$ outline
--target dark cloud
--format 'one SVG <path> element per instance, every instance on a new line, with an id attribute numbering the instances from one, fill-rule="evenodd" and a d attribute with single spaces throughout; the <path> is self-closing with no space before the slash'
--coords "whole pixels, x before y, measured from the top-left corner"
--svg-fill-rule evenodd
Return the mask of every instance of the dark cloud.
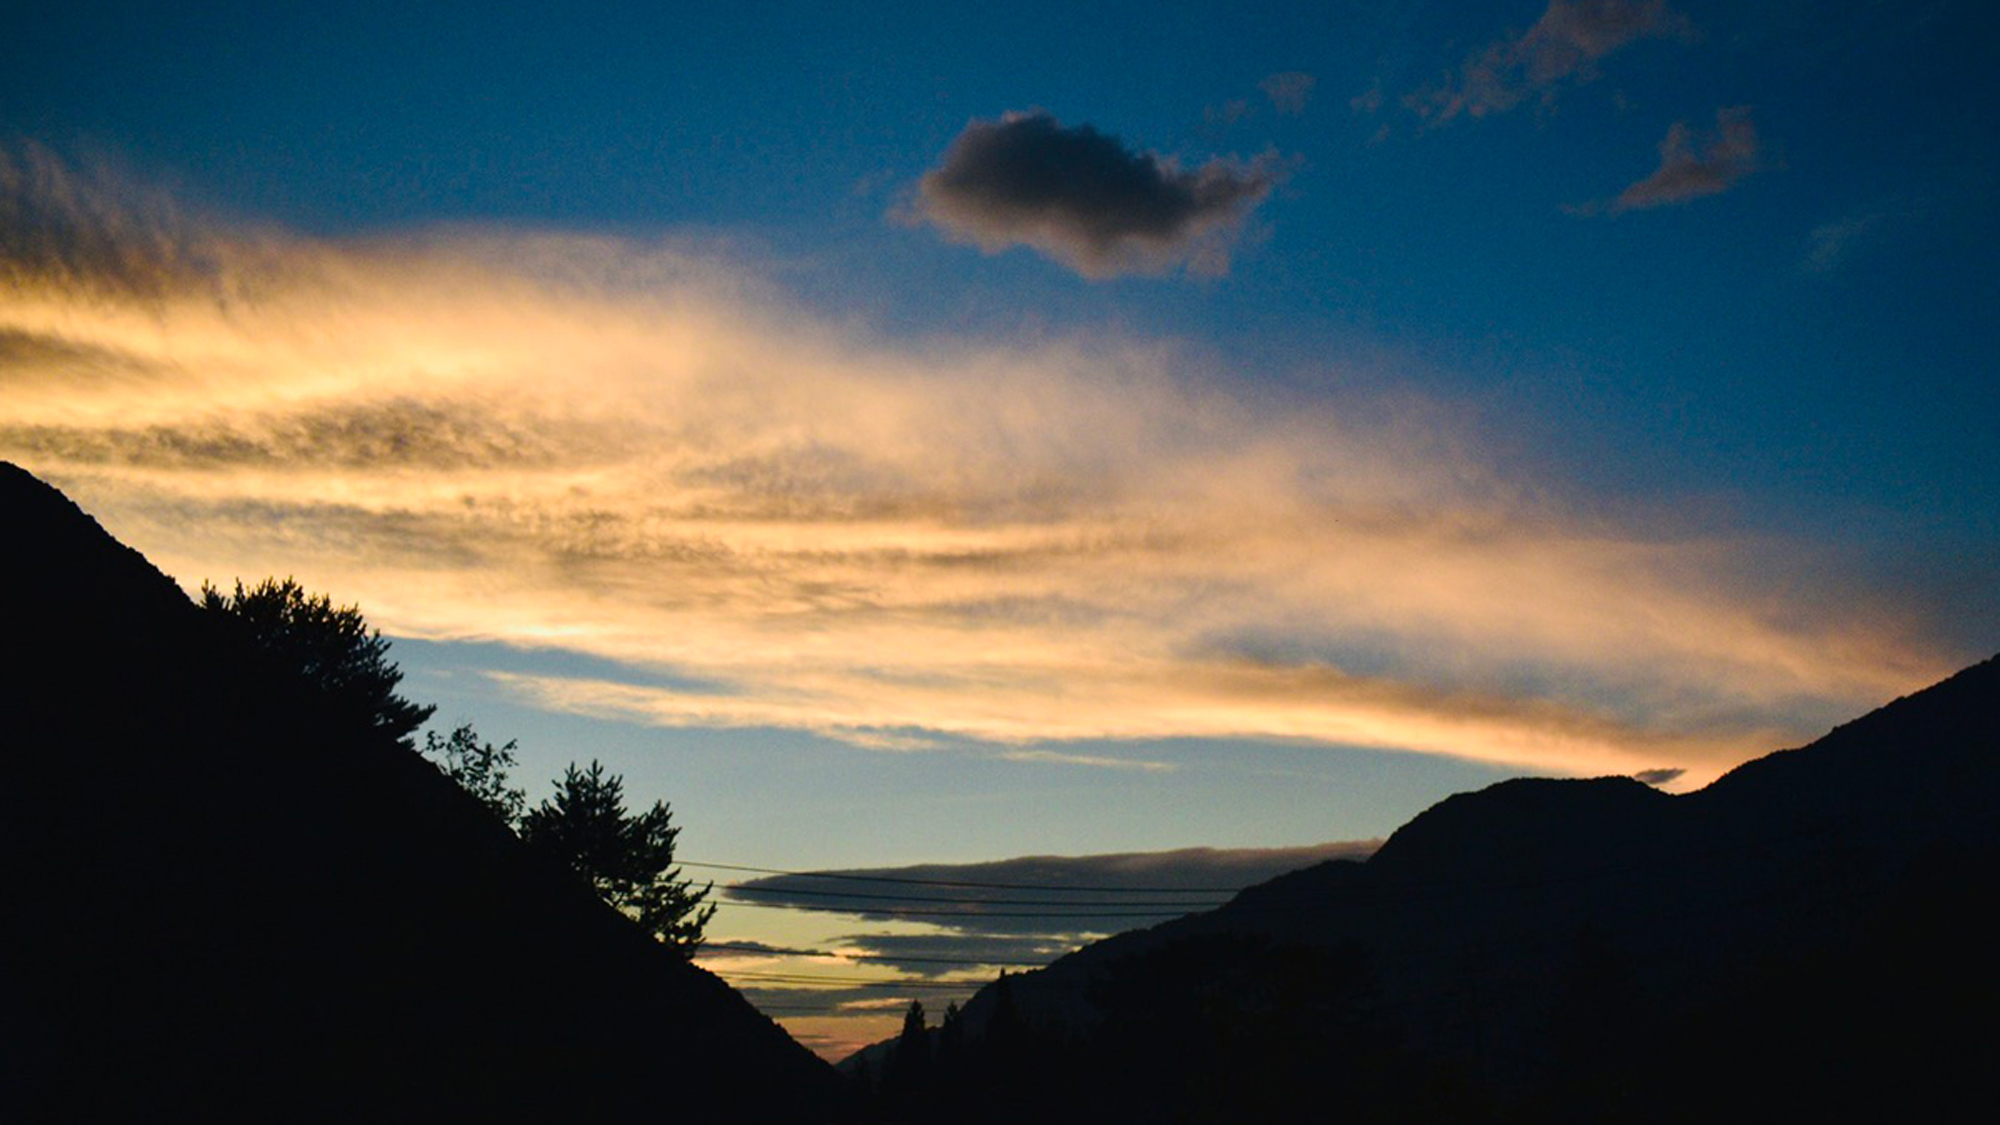
<path id="1" fill-rule="evenodd" d="M 1237 890 L 1328 859 L 1361 859 L 1372 853 L 1380 841 L 1351 841 L 1301 847 L 1262 849 L 1198 849 L 1072 857 L 1042 856 L 973 864 L 940 864 L 769 877 L 746 881 L 724 890 L 731 900 L 839 911 L 872 920 L 916 920 L 948 930 L 968 957 L 992 956 L 994 941 L 1036 940 L 1060 946 L 1081 935 L 1113 933 L 1220 906 Z M 921 954 L 935 955 L 954 946 L 948 941 Z M 910 946 L 899 951 L 915 957 Z"/>
<path id="2" fill-rule="evenodd" d="M 1271 101 L 1278 114 L 1295 116 L 1302 114 L 1316 85 L 1316 78 L 1310 73 L 1294 71 L 1271 74 L 1259 83 L 1259 87 Z"/>
<path id="3" fill-rule="evenodd" d="M 1038 111 L 971 123 L 950 146 L 941 165 L 920 180 L 916 212 L 949 235 L 994 252 L 1016 245 L 1027 245 L 1094 279 L 1132 272 L 1159 273 L 1183 264 L 1197 272 L 1226 273 L 1228 250 L 1243 216 L 1265 198 L 1278 176 L 1277 160 L 1269 156 L 1246 162 L 1219 158 L 1185 171 L 1172 159 L 1128 149 L 1122 142 L 1087 125 L 1066 128 L 1048 113 Z"/>
<path id="4" fill-rule="evenodd" d="M 1681 777 L 1686 771 L 1681 768 L 1664 767 L 1639 771 L 1631 776 L 1636 780 L 1651 786 L 1663 786 L 1671 783 Z"/>
<path id="5" fill-rule="evenodd" d="M 870 959 L 923 977 L 960 973 L 976 967 L 1026 967 L 1043 965 L 1073 950 L 1083 943 L 1041 935 L 973 934 L 957 932 L 921 934 L 856 934 L 840 937 L 844 952 L 860 953 Z M 979 966 L 967 965 L 968 961 L 979 961 Z"/>
<path id="6" fill-rule="evenodd" d="M 920 999 L 928 1010 L 941 1011 L 948 1002 L 964 1003 L 987 981 L 969 981 L 947 988 L 934 988 L 925 983 L 885 982 L 881 986 L 863 985 L 845 987 L 814 981 L 763 983 L 738 973 L 732 985 L 759 1010 L 773 1016 L 826 1016 L 872 1014 L 879 1011 L 900 1015 L 912 999 Z"/>
<path id="7" fill-rule="evenodd" d="M 93 344 L 66 339 L 52 334 L 0 327 L 0 386 L 17 387 L 54 384 L 72 388 L 82 384 L 94 387 L 147 374 L 167 374 L 131 355 Z"/>
<path id="8" fill-rule="evenodd" d="M 0 279 L 149 298 L 211 281 L 218 270 L 213 239 L 163 192 L 135 187 L 136 181 L 106 166 L 81 169 L 44 147 L 31 144 L 0 148 Z"/>
<path id="9" fill-rule="evenodd" d="M 182 425 L 95 429 L 47 426 L 0 426 L 0 451 L 55 458 L 78 465 L 116 465 L 183 470 L 212 470 L 243 467 L 267 468 L 388 467 L 442 470 L 469 469 L 495 464 L 541 467 L 556 463 L 565 440 L 575 445 L 591 438 L 607 444 L 610 436 L 597 428 L 575 426 L 538 433 L 468 409 L 403 400 L 248 418 L 238 422 L 198 421 Z"/>
<path id="10" fill-rule="evenodd" d="M 1887 217 L 1879 213 L 1864 213 L 1849 216 L 1843 219 L 1814 228 L 1808 236 L 1808 249 L 1803 264 L 1808 273 L 1832 274 L 1861 246 L 1880 237 Z"/>
<path id="11" fill-rule="evenodd" d="M 1250 103 L 1244 99 L 1231 99 L 1219 105 L 1206 106 L 1203 111 L 1204 125 L 1207 130 L 1218 133 L 1237 123 L 1250 113 Z"/>
<path id="12" fill-rule="evenodd" d="M 697 959 L 704 964 L 723 961 L 749 959 L 761 960 L 773 957 L 794 956 L 813 957 L 829 955 L 826 951 L 774 945 L 749 939 L 730 938 L 704 941 Z"/>
<path id="13" fill-rule="evenodd" d="M 1719 109 L 1714 131 L 1697 136 L 1685 122 L 1676 122 L 1659 145 L 1660 165 L 1652 174 L 1628 187 L 1611 202 L 1610 211 L 1619 212 L 1676 204 L 1726 191 L 1758 167 L 1759 139 L 1748 106 Z"/>
<path id="14" fill-rule="evenodd" d="M 1405 104 L 1439 125 L 1462 114 L 1476 118 L 1511 110 L 1533 94 L 1548 99 L 1565 80 L 1587 81 L 1595 76 L 1595 62 L 1640 38 L 1688 33 L 1689 23 L 1662 0 L 1553 0 L 1540 18 L 1527 32 L 1494 43 L 1466 59 L 1456 80 L 1409 96 Z"/>

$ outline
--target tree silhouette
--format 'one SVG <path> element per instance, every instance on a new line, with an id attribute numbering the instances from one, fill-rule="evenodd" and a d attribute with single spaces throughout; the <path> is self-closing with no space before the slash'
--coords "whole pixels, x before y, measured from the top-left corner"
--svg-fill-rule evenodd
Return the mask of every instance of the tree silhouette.
<path id="1" fill-rule="evenodd" d="M 965 1049 L 965 1033 L 963 1013 L 956 1002 L 950 1002 L 945 1009 L 938 1034 L 935 1067 L 942 1079 L 949 1081 L 956 1078 L 963 1061 Z"/>
<path id="2" fill-rule="evenodd" d="M 927 1082 L 930 1069 L 931 1044 L 926 1024 L 926 1016 L 920 1001 L 913 999 L 908 1007 L 892 1061 L 896 1086 L 905 1094 L 913 1093 Z"/>
<path id="3" fill-rule="evenodd" d="M 442 738 L 436 731 L 426 731 L 423 754 L 434 761 L 467 792 L 479 800 L 511 828 L 521 819 L 525 809 L 525 792 L 507 785 L 508 772 L 516 763 L 517 741 L 511 740 L 500 746 L 481 741 L 470 723 L 464 723 Z"/>
<path id="4" fill-rule="evenodd" d="M 330 704 L 335 714 L 349 718 L 365 730 L 414 750 L 411 736 L 436 708 L 414 705 L 394 692 L 403 675 L 386 657 L 388 642 L 368 626 L 356 606 L 335 607 L 327 595 L 310 595 L 290 577 L 284 580 L 268 579 L 247 591 L 239 579 L 231 596 L 204 582 L 201 597 L 202 608 L 230 619 L 270 665 L 296 674 Z"/>
<path id="5" fill-rule="evenodd" d="M 658 801 L 644 815 L 628 816 L 623 802 L 622 776 L 606 774 L 603 766 L 594 759 L 586 770 L 570 763 L 553 796 L 521 818 L 521 838 L 532 848 L 560 862 L 588 880 L 602 897 L 640 924 L 648 933 L 685 957 L 692 958 L 702 942 L 704 929 L 717 908 L 706 901 L 713 884 L 697 890 L 673 867 L 675 842 L 679 829 L 672 825 L 669 805 Z"/>

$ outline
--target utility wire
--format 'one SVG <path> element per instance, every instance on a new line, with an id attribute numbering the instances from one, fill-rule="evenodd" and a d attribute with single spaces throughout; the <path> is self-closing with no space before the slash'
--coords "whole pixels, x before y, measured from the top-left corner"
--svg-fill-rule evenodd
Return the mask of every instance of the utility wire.
<path id="1" fill-rule="evenodd" d="M 1390 962 L 1377 968 L 1390 969 L 1394 976 L 1407 978 L 1415 964 L 1434 964 L 1447 959 L 1456 963 L 1461 956 L 1481 951 L 1491 956 L 1510 949 L 1518 952 L 1576 940 L 1571 919 L 1558 923 L 1542 921 L 1526 932 L 1420 947 L 1373 950 L 1370 959 Z M 839 987 L 945 991 L 971 989 L 976 992 L 990 982 L 970 980 L 951 982 L 916 977 L 869 982 L 818 974 L 746 973 L 733 975 L 730 979 L 745 978 L 746 987 L 778 991 L 810 991 L 806 988 L 786 989 L 784 985 L 834 985 Z M 1695 908 L 1665 912 L 1642 912 L 1640 916 L 1662 921 L 1716 914 L 1737 914 L 1749 907 L 1774 905 L 1768 892 L 1743 898 L 1704 904 Z M 1404 994 L 1404 1004 L 1434 1008 L 1464 1001 L 1462 984 L 1448 982 L 1445 986 L 1418 990 Z M 831 1014 L 841 1010 L 839 1000 L 826 1006 L 797 1008 L 757 1005 L 761 1012 L 784 1014 Z"/>
<path id="2" fill-rule="evenodd" d="M 1669 861 L 1666 854 L 1650 854 L 1584 869 L 1502 878 L 1449 878 L 1418 881 L 1391 879 L 1332 889 L 1345 898 L 1388 893 L 1407 900 L 1410 890 L 1446 890 L 1456 893 L 1477 893 L 1503 889 L 1554 885 L 1624 876 L 1631 873 L 1656 871 Z M 836 872 L 810 872 L 716 863 L 676 861 L 681 866 L 804 878 L 929 886 L 1032 891 L 1050 893 L 1078 892 L 1131 894 L 1234 896 L 1263 883 L 1226 887 L 1188 888 L 981 882 L 864 875 Z M 1837 830 L 1832 824 L 1809 825 L 1777 835 L 1747 839 L 1725 839 L 1675 854 L 1674 862 L 1684 867 L 1689 860 L 1763 851 Z M 736 883 L 723 888 L 739 887 L 760 893 L 827 894 L 834 893 L 755 888 Z M 1274 908 L 1263 904 L 1231 904 L 1232 911 Z M 939 897 L 938 902 L 977 904 L 980 900 Z M 1106 905 L 1125 906 L 1155 905 L 1149 903 L 1115 902 Z M 1191 909 L 1223 903 L 1190 903 Z M 862 894 L 862 898 L 887 898 L 895 896 Z"/>
<path id="3" fill-rule="evenodd" d="M 1493 880 L 1442 879 L 1332 888 L 1331 900 L 1314 903 L 1245 904 L 1229 908 L 1232 914 L 1325 910 L 1356 905 L 1357 898 L 1376 906 L 1401 906 L 1488 895 L 1507 889 L 1592 882 L 1660 870 L 1661 861 L 1654 856 L 1598 865 L 1581 870 Z M 1511 949 L 1515 958 L 1534 948 L 1575 941 L 1574 918 L 1533 920 L 1525 931 L 1429 945 L 1373 950 L 1369 959 L 1380 974 L 1405 980 L 1430 970 L 1415 967 L 1447 961 L 1460 964 L 1465 957 L 1483 953 L 1489 959 Z M 1757 853 L 1839 830 L 1820 824 L 1761 839 L 1720 841 L 1708 847 L 1679 853 L 1682 877 L 1705 862 L 1758 861 Z M 1798 909 L 1789 896 L 1763 891 L 1753 895 L 1674 910 L 1637 910 L 1626 919 L 1633 924 L 1647 918 L 1655 923 L 1716 914 L 1734 916 L 1750 909 Z M 991 960 L 791 951 L 779 951 L 773 955 L 841 956 L 859 960 L 921 962 L 1038 968 L 1050 962 L 1012 962 Z M 830 983 L 847 987 L 928 988 L 970 986 L 974 984 L 904 979 L 868 984 L 806 974 L 772 974 L 770 984 L 782 985 L 788 975 L 800 978 L 797 983 Z M 1405 992 L 1402 1001 L 1413 1009 L 1472 1003 L 1462 996 L 1463 985 L 1454 984 Z M 841 1010 L 837 1004 L 832 1007 L 759 1006 L 760 1010 L 777 1014 L 828 1015 Z M 1088 914 L 1057 915 L 990 912 L 999 917 L 1092 917 Z M 764 948 L 708 943 L 711 948 L 735 948 L 753 952 L 773 952 Z M 988 884 L 958 884 L 947 881 L 879 880 L 947 885 L 993 886 Z M 1010 888 L 1044 890 L 1059 888 L 1005 883 Z M 945 913 L 965 917 L 964 912 L 910 911 L 914 913 Z M 871 880 L 864 876 L 820 876 Z M 766 906 L 775 904 L 734 903 L 745 906 Z M 976 900 L 946 900 L 975 905 Z M 775 871 L 771 874 L 810 874 Z M 1411 890 L 1433 893 L 1411 895 Z M 831 909 L 802 906 L 797 909 Z"/>
<path id="4" fill-rule="evenodd" d="M 1106 893 L 1232 895 L 1242 890 L 1244 886 L 1178 888 L 1164 887 L 1082 885 L 988 882 L 863 875 L 850 873 L 798 871 L 727 864 L 677 860 L 677 865 L 681 866 L 779 876 L 881 883 L 990 889 L 1041 891 L 1069 891 Z"/>
<path id="5" fill-rule="evenodd" d="M 843 906 L 793 903 L 732 902 L 726 904 L 736 907 L 877 916 L 904 917 L 937 916 L 964 918 L 1007 918 L 1088 919 L 1105 917 L 1158 918 L 1178 917 L 1205 909 L 1201 904 L 1155 909 L 1092 908 L 1082 903 L 1079 909 L 1066 912 L 1001 910 L 964 910 L 894 907 Z M 974 901 L 961 901 L 962 906 L 975 907 L 982 905 Z"/>
<path id="6" fill-rule="evenodd" d="M 939 897 L 934 901 L 973 909 L 948 910 L 731 901 L 732 906 L 898 917 L 913 916 L 1079 919 L 1106 917 L 1167 918 L 1219 907 L 1235 916 L 1319 912 L 1357 905 L 1412 905 L 1478 897 L 1506 891 L 1631 877 L 1636 874 L 1655 874 L 1666 867 L 1668 856 L 1656 853 L 1574 870 L 1502 878 L 1466 877 L 1420 880 L 1382 879 L 1322 889 L 1316 901 L 1189 903 L 1184 904 L 1051 902 L 1045 905 L 1067 908 L 1060 912 L 984 910 L 982 900 Z M 1728 840 L 1674 854 L 1673 860 L 1683 872 L 1699 861 L 1747 856 L 1829 832 L 1826 826 L 1814 826 L 1775 836 L 1745 841 Z M 946 881 L 897 880 L 935 885 L 1001 887 L 1047 891 L 1073 889 L 1025 884 L 957 884 Z M 873 880 L 869 877 L 828 874 L 811 877 Z M 923 896 L 909 896 L 909 901 L 924 901 Z M 1142 888 L 1124 888 L 1131 892 L 1144 892 Z M 891 896 L 859 895 L 865 899 Z"/>
<path id="7" fill-rule="evenodd" d="M 1038 968 L 1048 964 L 1047 960 L 1020 961 L 977 958 L 959 958 L 928 956 L 901 956 L 882 954 L 851 953 L 842 951 L 802 950 L 773 950 L 759 945 L 704 941 L 701 948 L 765 954 L 772 956 L 834 957 L 852 960 L 910 963 L 959 964 L 963 965 Z M 1067 954 L 1067 949 L 1061 954 L 1055 954 L 1051 958 Z"/>
<path id="8" fill-rule="evenodd" d="M 1093 901 L 1089 900 L 981 898 L 961 898 L 933 895 L 909 895 L 887 892 L 823 891 L 781 887 L 761 887 L 741 883 L 724 885 L 718 888 L 726 892 L 852 899 L 908 901 L 941 904 L 1088 907 L 1143 907 L 1160 906 L 1180 909 L 1219 906 L 1228 900 L 1220 899 L 1208 902 Z"/>
<path id="9" fill-rule="evenodd" d="M 989 979 L 946 981 L 922 978 L 904 978 L 861 980 L 821 974 L 743 973 L 733 975 L 728 979 L 733 983 L 740 981 L 758 984 L 833 985 L 845 988 L 904 989 L 910 988 L 964 992 L 977 990 L 991 983 Z"/>

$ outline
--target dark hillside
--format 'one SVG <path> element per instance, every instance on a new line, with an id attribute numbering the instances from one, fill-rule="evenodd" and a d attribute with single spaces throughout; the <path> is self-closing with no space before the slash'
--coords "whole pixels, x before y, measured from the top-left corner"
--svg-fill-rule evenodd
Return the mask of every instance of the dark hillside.
<path id="1" fill-rule="evenodd" d="M 2000 1053 L 1990 1016 L 2000 977 L 1978 940 L 2000 870 L 2000 657 L 1838 728 L 1812 745 L 1750 762 L 1698 793 L 1673 797 L 1626 778 L 1510 781 L 1443 801 L 1401 828 L 1368 861 L 1322 863 L 1245 890 L 1223 908 L 1107 939 L 1007 982 L 1004 1005 L 992 986 L 966 1006 L 966 1091 L 932 1090 L 930 1097 L 998 1107 L 986 1120 L 1032 1111 L 1048 1121 L 1212 1120 L 1231 1105 L 1263 1120 L 1382 1119 L 1658 1121 L 1834 1116 L 1861 1105 L 1895 1116 L 1953 1119 Z M 1009 1102 L 995 1056 L 1038 1059 L 1055 1086 L 1075 1086 L 1054 1104 Z M 1010 1046 L 984 1052 L 976 1045 L 1004 1006 Z M 888 1117 L 925 1104 L 918 1093 L 887 1091 Z M 1283 1090 L 1340 1089 L 1331 1102 L 1286 1100 Z"/>
<path id="2" fill-rule="evenodd" d="M 1782 751 L 1748 762 L 1686 799 L 1698 817 L 1716 825 L 1753 820 L 1791 824 L 1802 830 L 1858 833 L 1871 838 L 1864 847 L 1899 855 L 1934 838 L 1990 839 L 1997 830 L 1991 798 L 2000 786 L 2000 655 L 1837 728 L 1808 747 Z"/>
<path id="3" fill-rule="evenodd" d="M 0 945 L 0 1119 L 534 1119 L 674 1118 L 714 1121 L 809 1121 L 830 1118 L 830 1071 L 718 979 L 672 956 L 562 873 L 535 863 L 502 826 L 426 761 L 391 744 L 344 736 L 312 699 L 259 666 L 163 576 L 52 489 L 11 465 L 0 466 L 0 571 L 5 580 L 7 643 L 0 713 L 0 847 L 7 887 Z"/>

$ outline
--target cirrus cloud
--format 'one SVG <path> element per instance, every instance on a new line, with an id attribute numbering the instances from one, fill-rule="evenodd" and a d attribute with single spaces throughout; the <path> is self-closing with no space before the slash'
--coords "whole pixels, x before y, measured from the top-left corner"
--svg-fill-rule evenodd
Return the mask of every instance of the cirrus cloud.
<path id="1" fill-rule="evenodd" d="M 1689 22 L 1662 0 L 1552 0 L 1540 18 L 1526 32 L 1496 42 L 1466 58 L 1455 80 L 1408 96 L 1405 104 L 1436 125 L 1463 115 L 1476 118 L 1508 112 L 1533 95 L 1550 101 L 1563 83 L 1593 79 L 1597 61 L 1642 38 L 1689 33 Z"/>
<path id="2" fill-rule="evenodd" d="M 1298 116 L 1302 114 L 1317 84 L 1316 76 L 1299 70 L 1270 74 L 1258 84 L 1280 115 Z"/>
<path id="3" fill-rule="evenodd" d="M 1654 172 L 1624 189 L 1609 205 L 1614 213 L 1683 203 L 1724 192 L 1758 168 L 1760 144 L 1758 134 L 1747 105 L 1718 110 L 1714 130 L 1698 135 L 1686 122 L 1675 122 L 1659 145 L 1660 165 Z"/>
<path id="4" fill-rule="evenodd" d="M 1796 545 L 1611 518 L 1497 470 L 1442 412 L 1413 399 L 1269 403 L 1244 400 L 1170 342 L 1081 336 L 1033 342 L 880 336 L 812 313 L 733 262 L 659 242 L 493 232 L 333 242 L 137 215 L 23 205 L 1 213 L 67 216 L 29 237 L 0 236 L 0 453 L 44 475 L 183 582 L 285 573 L 361 606 L 389 634 L 587 653 L 633 670 L 620 681 L 516 671 L 496 678 L 536 705 L 666 726 L 785 727 L 906 753 L 972 740 L 1085 769 L 1149 764 L 1072 740 L 1242 736 L 1374 747 L 1595 774 L 1685 763 L 1687 784 L 1943 674 L 1952 662 L 1887 607 L 1799 576 Z M 14 189 L 90 198 L 91 186 L 55 167 Z"/>

